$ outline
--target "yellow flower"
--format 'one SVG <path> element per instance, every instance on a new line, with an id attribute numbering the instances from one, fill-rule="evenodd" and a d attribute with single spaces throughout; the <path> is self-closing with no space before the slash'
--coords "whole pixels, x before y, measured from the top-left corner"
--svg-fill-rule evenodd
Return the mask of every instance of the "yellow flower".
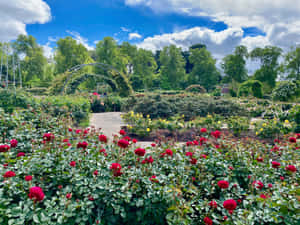
<path id="1" fill-rule="evenodd" d="M 265 123 L 264 122 L 262 126 L 265 127 L 268 125 Z"/>
<path id="2" fill-rule="evenodd" d="M 182 117 L 185 117 L 184 113 L 183 115 L 182 113 Z"/>
<path id="3" fill-rule="evenodd" d="M 285 120 L 285 124 L 286 122 L 288 125 L 289 121 L 290 120 Z"/>
<path id="4" fill-rule="evenodd" d="M 218 124 L 221 124 L 221 121 L 218 121 Z"/>
<path id="5" fill-rule="evenodd" d="M 147 128 L 147 132 L 150 132 L 150 128 Z"/>
<path id="6" fill-rule="evenodd" d="M 260 131 L 261 132 L 265 129 L 261 128 Z"/>
<path id="7" fill-rule="evenodd" d="M 211 118 L 213 117 L 209 114 L 208 116 L 207 114 L 207 118 Z"/>
<path id="8" fill-rule="evenodd" d="M 256 132 L 256 136 L 257 135 L 260 133 Z"/>

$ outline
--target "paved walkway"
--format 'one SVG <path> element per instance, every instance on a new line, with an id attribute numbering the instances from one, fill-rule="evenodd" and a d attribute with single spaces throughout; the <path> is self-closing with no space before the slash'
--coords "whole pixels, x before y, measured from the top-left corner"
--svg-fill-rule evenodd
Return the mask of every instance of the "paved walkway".
<path id="1" fill-rule="evenodd" d="M 90 124 L 91 126 L 95 126 L 96 129 L 101 128 L 102 132 L 108 137 L 111 138 L 113 134 L 118 134 L 122 126 L 126 125 L 122 120 L 121 116 L 122 112 L 109 112 L 105 113 L 93 113 L 90 120 Z M 138 145 L 145 148 L 146 147 L 150 146 L 152 142 L 138 142 Z"/>

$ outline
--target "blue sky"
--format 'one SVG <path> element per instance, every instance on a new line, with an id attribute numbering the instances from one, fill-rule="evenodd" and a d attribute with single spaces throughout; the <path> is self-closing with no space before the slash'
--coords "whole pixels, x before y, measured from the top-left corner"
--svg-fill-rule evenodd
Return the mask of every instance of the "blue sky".
<path id="1" fill-rule="evenodd" d="M 267 45 L 275 45 L 287 50 L 292 46 L 300 45 L 300 7 L 299 0 L 173 0 L 9 0 L 0 0 L 0 41 L 14 41 L 19 34 L 29 34 L 35 36 L 39 44 L 43 46 L 48 57 L 52 55 L 56 40 L 63 37 L 70 36 L 90 49 L 94 48 L 96 42 L 107 36 L 112 36 L 120 42 L 129 41 L 139 47 L 154 51 L 170 44 L 174 44 L 186 50 L 191 44 L 204 43 L 218 61 L 227 54 L 231 53 L 237 45 L 245 45 L 250 50 L 256 47 L 263 47 Z"/>

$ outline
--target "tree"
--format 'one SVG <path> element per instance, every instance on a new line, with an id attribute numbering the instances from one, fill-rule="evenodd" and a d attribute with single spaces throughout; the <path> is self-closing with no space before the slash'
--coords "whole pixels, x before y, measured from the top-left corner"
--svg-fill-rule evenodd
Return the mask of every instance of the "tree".
<path id="1" fill-rule="evenodd" d="M 261 64 L 261 68 L 256 71 L 254 75 L 254 79 L 258 80 L 266 84 L 271 88 L 275 87 L 276 83 L 277 75 L 278 77 L 279 67 L 278 59 L 282 53 L 282 49 L 279 48 L 274 46 L 267 46 L 264 48 L 256 48 L 252 51 L 250 55 L 252 59 L 257 59 L 259 60 Z"/>
<path id="2" fill-rule="evenodd" d="M 162 81 L 162 85 L 164 89 L 176 89 L 180 88 L 181 85 L 185 78 L 185 61 L 181 53 L 181 48 L 177 48 L 174 44 L 164 48 L 160 54 L 161 73 Z"/>
<path id="3" fill-rule="evenodd" d="M 248 77 L 246 67 L 246 59 L 248 55 L 247 48 L 244 46 L 237 46 L 234 53 L 227 56 L 223 59 L 223 62 L 222 67 L 226 75 L 225 79 L 231 82 L 231 81 L 235 81 L 240 83 L 246 81 Z"/>
<path id="4" fill-rule="evenodd" d="M 60 74 L 65 72 L 69 69 L 77 65 L 83 64 L 90 60 L 89 52 L 88 51 L 82 44 L 78 44 L 72 37 L 65 37 L 67 38 L 62 38 L 57 41 L 57 45 L 54 58 L 56 65 L 55 74 Z"/>
<path id="5" fill-rule="evenodd" d="M 115 68 L 121 72 L 125 74 L 127 74 L 128 57 L 126 54 L 122 54 L 119 47 L 118 46 L 116 41 L 111 37 L 105 37 L 103 40 L 98 42 L 96 46 L 96 47 L 97 62 L 99 62 L 113 66 Z"/>
<path id="6" fill-rule="evenodd" d="M 152 52 L 144 49 L 139 49 L 136 55 L 133 59 L 133 75 L 134 75 L 131 80 L 134 84 L 134 80 L 138 77 L 142 80 L 143 87 L 138 87 L 135 85 L 132 86 L 137 89 L 144 88 L 150 88 L 152 85 L 153 76 L 157 67 L 157 65 L 153 55 Z"/>
<path id="7" fill-rule="evenodd" d="M 296 48 L 292 50 L 285 55 L 285 66 L 284 64 L 285 72 L 289 73 L 287 78 L 293 80 L 300 80 L 300 47 L 296 47 Z"/>
<path id="8" fill-rule="evenodd" d="M 47 60 L 45 56 L 44 55 L 43 48 L 36 43 L 36 39 L 32 36 L 20 35 L 17 39 L 13 44 L 13 48 L 15 49 L 15 54 L 16 52 L 15 59 L 17 55 L 24 54 L 25 58 L 22 60 L 21 65 L 23 77 L 23 81 L 29 83 L 31 79 L 32 80 L 43 80 L 45 79 L 44 74 L 44 68 L 47 64 Z"/>
<path id="9" fill-rule="evenodd" d="M 190 61 L 193 65 L 193 69 L 189 76 L 188 80 L 189 84 L 198 84 L 204 87 L 208 90 L 209 90 L 213 89 L 220 79 L 220 74 L 215 65 L 216 64 L 216 60 L 212 58 L 211 53 L 205 48 L 197 48 L 195 49 L 191 49 Z"/>

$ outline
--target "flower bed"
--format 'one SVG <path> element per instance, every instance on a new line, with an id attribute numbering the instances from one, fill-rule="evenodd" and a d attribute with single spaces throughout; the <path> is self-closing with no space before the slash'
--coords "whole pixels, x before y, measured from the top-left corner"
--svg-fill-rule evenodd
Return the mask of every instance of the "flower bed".
<path id="1" fill-rule="evenodd" d="M 296 224 L 299 220 L 299 157 L 300 135 L 291 137 L 283 142 L 267 145 L 251 139 L 234 141 L 223 136 L 219 131 L 209 133 L 203 128 L 201 137 L 190 141 L 185 146 L 177 147 L 170 143 L 154 143 L 145 149 L 138 148 L 136 141 L 127 137 L 123 130 L 111 140 L 94 129 L 67 129 L 66 124 L 53 124 L 53 127 L 44 128 L 45 133 L 41 134 L 34 130 L 32 132 L 25 127 L 20 127 L 12 133 L 16 136 L 0 144 L 0 172 L 1 176 L 0 191 L 0 224 L 131 224 L 280 224 Z M 30 149 L 23 153 L 24 142 L 19 139 L 25 132 L 31 139 Z"/>

